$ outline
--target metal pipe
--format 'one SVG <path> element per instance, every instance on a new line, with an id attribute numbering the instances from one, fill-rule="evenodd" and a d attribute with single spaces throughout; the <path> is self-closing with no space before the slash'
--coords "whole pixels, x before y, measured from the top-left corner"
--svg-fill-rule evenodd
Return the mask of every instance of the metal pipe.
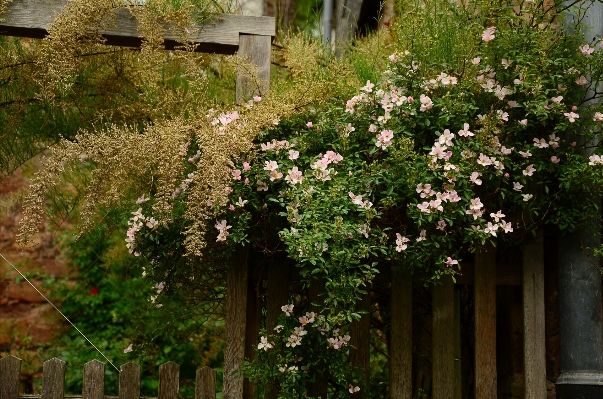
<path id="1" fill-rule="evenodd" d="M 332 24 L 333 4 L 333 0 L 323 0 L 322 20 L 323 36 L 323 43 L 331 43 Z"/>

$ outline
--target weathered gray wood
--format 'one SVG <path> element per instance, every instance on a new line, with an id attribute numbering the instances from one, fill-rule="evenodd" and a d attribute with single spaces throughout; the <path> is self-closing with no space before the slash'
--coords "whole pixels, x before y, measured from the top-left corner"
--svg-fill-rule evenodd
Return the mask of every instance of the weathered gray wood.
<path id="1" fill-rule="evenodd" d="M 320 295 L 325 293 L 325 282 L 324 278 L 317 278 L 319 279 L 312 280 L 308 288 L 309 310 L 319 315 L 322 308 L 321 304 L 324 297 Z M 309 396 L 318 399 L 327 399 L 328 383 L 328 369 L 319 370 L 314 369 L 316 381 L 309 386 Z"/>
<path id="2" fill-rule="evenodd" d="M 208 367 L 204 367 L 197 370 L 196 373 L 196 380 L 195 399 L 216 399 L 216 372 Z"/>
<path id="3" fill-rule="evenodd" d="M 391 339 L 389 352 L 390 370 L 390 391 L 391 399 L 412 399 L 412 276 L 408 273 L 398 273 L 393 276 L 391 287 Z"/>
<path id="4" fill-rule="evenodd" d="M 524 336 L 524 361 L 525 399 L 546 399 L 547 395 L 546 384 L 546 360 L 545 335 L 544 256 L 543 237 L 541 236 L 532 242 L 523 246 L 523 302 Z"/>
<path id="5" fill-rule="evenodd" d="M 173 362 L 169 361 L 159 366 L 159 376 L 158 399 L 178 399 L 179 385 L 179 374 L 180 366 Z"/>
<path id="6" fill-rule="evenodd" d="M 497 394 L 496 349 L 496 250 L 490 247 L 488 250 L 482 249 L 475 252 L 475 284 L 474 289 L 475 297 L 475 399 L 495 399 Z"/>
<path id="7" fill-rule="evenodd" d="M 236 86 L 236 100 L 239 104 L 254 95 L 263 95 L 268 91 L 270 84 L 271 46 L 272 37 L 268 36 L 241 34 L 239 38 L 238 56 L 257 67 L 250 69 L 244 65 L 241 65 L 238 72 Z"/>
<path id="8" fill-rule="evenodd" d="M 432 365 L 433 375 L 432 380 L 433 386 L 432 391 L 433 399 L 452 399 L 454 394 L 454 341 L 450 335 L 454 330 L 454 285 L 450 276 L 445 276 L 440 279 L 441 283 L 433 287 L 432 311 L 433 320 L 432 347 Z"/>
<path id="9" fill-rule="evenodd" d="M 190 36 L 191 42 L 198 43 L 201 50 L 226 54 L 235 54 L 239 45 L 239 34 L 275 36 L 275 19 L 271 17 L 260 17 L 220 14 L 200 28 L 198 33 Z M 57 14 L 63 10 L 67 0 L 14 0 L 9 3 L 7 12 L 0 24 L 0 33 L 7 35 L 38 38 L 44 37 Z M 138 30 L 138 21 L 133 17 L 128 9 L 124 8 L 117 11 L 115 22 L 115 28 L 106 29 L 99 32 L 108 40 L 107 44 L 135 47 L 139 47 L 141 42 Z M 179 40 L 179 36 L 169 30 L 169 25 L 165 25 L 168 30 L 164 38 L 167 46 L 173 46 L 175 42 Z"/>
<path id="10" fill-rule="evenodd" d="M 65 375 L 66 363 L 58 358 L 53 358 L 43 363 L 43 378 L 41 399 L 63 399 L 64 393 Z"/>
<path id="11" fill-rule="evenodd" d="M 21 359 L 14 356 L 7 356 L 0 359 L 0 399 L 18 399 L 19 393 L 19 379 L 21 364 Z"/>
<path id="12" fill-rule="evenodd" d="M 349 356 L 350 362 L 353 366 L 357 367 L 364 378 L 365 381 L 368 385 L 370 378 L 370 337 L 371 315 L 371 290 L 370 285 L 364 289 L 368 292 L 362 295 L 361 299 L 356 305 L 357 311 L 369 312 L 361 315 L 360 320 L 352 322 L 350 326 L 350 352 Z M 366 393 L 362 390 L 354 395 L 358 398 L 366 398 Z"/>
<path id="13" fill-rule="evenodd" d="M 340 56 L 344 50 L 355 36 L 357 28 L 357 25 L 362 5 L 362 0 L 337 0 L 336 9 L 336 30 L 335 34 L 336 50 L 337 57 Z"/>
<path id="14" fill-rule="evenodd" d="M 244 358 L 245 340 L 245 321 L 247 302 L 248 250 L 240 246 L 230 260 L 227 275 L 226 316 L 225 315 L 226 327 L 226 333 L 224 354 L 223 399 L 242 399 L 243 395 L 243 378 L 238 369 L 242 363 Z"/>
<path id="15" fill-rule="evenodd" d="M 140 385 L 141 367 L 137 364 L 129 362 L 121 366 L 120 370 L 119 379 L 119 399 L 140 399 Z"/>
<path id="16" fill-rule="evenodd" d="M 92 360 L 84 365 L 83 383 L 82 392 L 82 399 L 104 399 L 104 386 L 105 368 L 105 364 L 97 360 Z"/>

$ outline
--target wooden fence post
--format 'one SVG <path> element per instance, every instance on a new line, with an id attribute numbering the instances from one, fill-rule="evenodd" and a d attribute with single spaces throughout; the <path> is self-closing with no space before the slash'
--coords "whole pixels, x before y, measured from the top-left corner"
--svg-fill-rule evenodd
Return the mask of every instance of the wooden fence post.
<path id="1" fill-rule="evenodd" d="M 244 356 L 249 359 L 253 359 L 257 347 L 261 321 L 261 315 L 262 309 L 260 301 L 260 294 L 258 291 L 258 287 L 251 276 L 253 275 L 253 271 L 251 268 L 248 272 L 247 302 L 246 317 L 245 344 Z M 244 399 L 254 399 L 255 386 L 250 380 L 244 380 L 243 395 Z"/>
<path id="2" fill-rule="evenodd" d="M 319 315 L 322 307 L 319 305 L 313 305 L 313 303 L 320 304 L 323 299 L 320 295 L 325 292 L 325 282 L 324 278 L 318 278 L 313 280 L 308 288 L 308 292 L 309 308 L 310 312 L 313 312 Z M 324 370 L 315 370 L 316 381 L 309 386 L 309 396 L 318 399 L 326 399 L 328 392 L 328 373 Z"/>
<path id="3" fill-rule="evenodd" d="M 236 85 L 236 101 L 239 105 L 248 97 L 257 94 L 263 94 L 268 91 L 270 84 L 271 46 L 272 36 L 252 35 L 240 34 L 238 55 L 243 59 L 257 66 L 257 77 L 253 73 L 249 73 L 239 68 Z"/>
<path id="4" fill-rule="evenodd" d="M 350 353 L 349 358 L 352 365 L 359 368 L 364 378 L 365 383 L 369 384 L 370 376 L 370 337 L 371 315 L 371 287 L 369 283 L 366 289 L 367 293 L 362 295 L 361 299 L 356 305 L 357 311 L 369 312 L 361 316 L 360 320 L 352 322 L 350 326 Z M 358 398 L 366 398 L 366 392 L 360 391 L 357 395 Z"/>
<path id="5" fill-rule="evenodd" d="M 57 358 L 53 358 L 43 363 L 43 381 L 41 399 L 64 399 L 65 372 L 66 364 L 65 362 Z"/>
<path id="6" fill-rule="evenodd" d="M 119 377 L 119 388 L 118 399 L 140 399 L 140 385 L 141 367 L 137 364 L 129 362 L 121 366 Z"/>
<path id="7" fill-rule="evenodd" d="M 216 399 L 216 371 L 208 367 L 204 367 L 197 370 L 196 373 L 196 378 L 195 399 Z"/>
<path id="8" fill-rule="evenodd" d="M 243 395 L 243 378 L 239 372 L 239 368 L 244 359 L 245 342 L 248 276 L 248 250 L 240 246 L 232 256 L 229 264 L 227 278 L 226 311 L 226 334 L 224 354 L 223 395 L 223 399 L 242 399 Z"/>
<path id="9" fill-rule="evenodd" d="M 432 313 L 433 317 L 432 338 L 432 368 L 433 372 L 432 383 L 433 384 L 432 391 L 433 399 L 452 399 L 454 395 L 454 340 L 450 333 L 454 331 L 454 284 L 451 277 L 447 275 L 441 278 L 441 284 L 433 286 Z"/>
<path id="10" fill-rule="evenodd" d="M 391 399 L 412 399 L 412 282 L 412 276 L 408 273 L 398 273 L 393 276 L 391 287 L 391 325 L 389 357 L 390 361 L 390 391 Z"/>
<path id="11" fill-rule="evenodd" d="M 524 327 L 524 361 L 525 399 L 546 399 L 547 394 L 546 387 L 546 372 L 545 325 L 544 286 L 544 254 L 543 237 L 542 236 L 523 246 L 523 305 Z"/>
<path id="12" fill-rule="evenodd" d="M 84 365 L 82 395 L 82 399 L 104 399 L 104 386 L 105 368 L 105 364 L 97 360 L 92 360 Z"/>
<path id="13" fill-rule="evenodd" d="M 496 252 L 494 248 L 476 250 L 475 257 L 474 287 L 475 295 L 475 399 L 495 399 L 497 394 L 496 349 Z"/>
<path id="14" fill-rule="evenodd" d="M 0 399 L 18 399 L 19 393 L 19 380 L 21 364 L 21 359 L 14 356 L 8 356 L 0 359 Z"/>
<path id="15" fill-rule="evenodd" d="M 169 361 L 159 366 L 159 376 L 158 399 L 178 399 L 179 387 L 179 374 L 180 366 L 173 362 Z"/>

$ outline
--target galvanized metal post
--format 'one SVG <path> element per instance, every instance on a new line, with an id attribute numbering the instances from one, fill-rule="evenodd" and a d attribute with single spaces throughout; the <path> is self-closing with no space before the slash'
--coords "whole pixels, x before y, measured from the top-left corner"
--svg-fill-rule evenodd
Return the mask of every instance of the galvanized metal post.
<path id="1" fill-rule="evenodd" d="M 601 275 L 598 267 L 599 259 L 592 257 L 592 252 L 585 249 L 599 246 L 601 242 L 598 230 L 601 215 L 593 215 L 593 227 L 568 236 L 560 237 L 558 244 L 559 274 L 558 287 L 559 299 L 561 374 L 556 383 L 557 399 L 603 399 L 603 339 L 602 316 L 602 296 Z M 585 33 L 587 42 L 597 36 L 601 37 L 603 32 L 603 3 L 588 1 L 582 4 L 588 7 L 583 22 L 590 27 Z"/>

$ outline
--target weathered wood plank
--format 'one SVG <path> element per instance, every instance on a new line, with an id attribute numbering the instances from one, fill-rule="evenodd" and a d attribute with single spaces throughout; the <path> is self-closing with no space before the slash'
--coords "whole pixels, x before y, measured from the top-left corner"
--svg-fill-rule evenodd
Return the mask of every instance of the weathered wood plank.
<path id="1" fill-rule="evenodd" d="M 475 252 L 475 284 L 474 288 L 475 296 L 475 394 L 476 399 L 495 399 L 497 394 L 496 349 L 496 251 L 492 247 L 487 250 L 482 249 Z"/>
<path id="2" fill-rule="evenodd" d="M 360 14 L 363 1 L 361 0 L 337 0 L 336 7 L 336 30 L 335 35 L 336 49 L 336 53 L 339 58 L 345 49 L 355 37 L 357 29 L 357 25 Z"/>
<path id="3" fill-rule="evenodd" d="M 178 399 L 179 387 L 179 376 L 180 366 L 173 362 L 169 361 L 159 366 L 159 376 L 158 399 Z"/>
<path id="4" fill-rule="evenodd" d="M 208 367 L 204 367 L 197 370 L 196 373 L 196 378 L 195 399 L 216 399 L 216 372 Z"/>
<path id="5" fill-rule="evenodd" d="M 104 386 L 105 368 L 105 364 L 97 360 L 92 360 L 84 365 L 82 395 L 82 399 L 104 399 Z"/>
<path id="6" fill-rule="evenodd" d="M 230 261 L 227 276 L 226 314 L 225 318 L 226 326 L 226 332 L 224 356 L 223 399 L 242 399 L 243 395 L 243 378 L 239 372 L 239 368 L 244 359 L 245 339 L 245 322 L 247 303 L 248 249 L 241 247 L 236 250 Z"/>
<path id="7" fill-rule="evenodd" d="M 0 399 L 18 399 L 19 395 L 19 380 L 21 365 L 21 359 L 14 356 L 7 356 L 0 359 Z"/>
<path id="8" fill-rule="evenodd" d="M 462 348 L 461 325 L 461 292 L 458 287 L 455 287 L 454 292 L 454 332 L 453 336 L 454 346 L 454 399 L 462 399 Z"/>
<path id="9" fill-rule="evenodd" d="M 358 368 L 360 372 L 363 376 L 366 383 L 368 384 L 370 379 L 370 337 L 371 315 L 371 288 L 370 285 L 364 289 L 368 292 L 362 295 L 361 299 L 357 302 L 356 307 L 357 311 L 369 312 L 361 315 L 360 320 L 352 322 L 350 326 L 350 351 L 349 358 L 352 365 Z M 358 398 L 366 398 L 366 393 L 362 390 L 354 395 Z"/>
<path id="10" fill-rule="evenodd" d="M 192 27 L 192 30 L 199 28 L 198 32 L 190 37 L 191 42 L 198 43 L 201 51 L 213 52 L 227 54 L 235 54 L 239 45 L 239 34 L 275 36 L 275 19 L 271 17 L 259 17 L 224 14 L 218 14 L 211 20 L 201 27 Z M 40 38 L 46 35 L 57 14 L 63 10 L 67 0 L 13 0 L 8 6 L 8 10 L 4 17 L 4 21 L 0 22 L 0 34 L 16 36 Z M 115 28 L 105 29 L 100 32 L 108 40 L 107 44 L 135 47 L 139 47 L 141 42 L 138 30 L 138 22 L 127 8 L 122 8 L 116 13 Z M 170 26 L 166 24 L 167 33 L 164 37 L 167 46 L 173 46 L 180 38 L 170 30 Z"/>
<path id="11" fill-rule="evenodd" d="M 255 70 L 246 70 L 245 66 L 241 65 L 238 72 L 236 84 L 236 100 L 239 104 L 254 95 L 263 95 L 269 90 L 270 82 L 271 48 L 272 36 L 267 36 L 241 34 L 239 38 L 239 44 L 238 55 L 246 61 L 256 66 Z"/>
<path id="12" fill-rule="evenodd" d="M 324 278 L 319 278 L 312 281 L 308 289 L 309 310 L 319 315 L 322 308 L 320 304 L 324 301 L 322 295 L 325 291 L 325 282 Z M 309 396 L 318 399 L 327 399 L 328 383 L 328 369 L 324 370 L 315 370 L 316 381 L 309 386 Z"/>
<path id="13" fill-rule="evenodd" d="M 393 277 L 391 285 L 391 339 L 389 352 L 390 366 L 390 385 L 391 399 L 412 399 L 412 276 L 408 273 L 396 273 Z"/>
<path id="14" fill-rule="evenodd" d="M 41 399 L 63 399 L 64 393 L 65 375 L 66 363 L 58 358 L 53 358 L 43 363 L 43 378 Z"/>
<path id="15" fill-rule="evenodd" d="M 119 399 L 140 399 L 140 385 L 141 367 L 137 364 L 129 362 L 121 366 L 120 370 L 119 379 Z"/>
<path id="16" fill-rule="evenodd" d="M 257 282 L 250 278 L 249 276 L 253 275 L 252 270 L 249 270 L 248 278 L 247 300 L 245 342 L 245 358 L 250 359 L 254 358 L 258 342 L 258 337 L 261 326 L 261 305 Z M 254 399 L 255 386 L 249 379 L 244 380 L 243 395 L 244 399 Z"/>
<path id="17" fill-rule="evenodd" d="M 510 263 L 508 264 L 498 264 L 496 268 L 496 285 L 509 285 L 518 286 L 522 285 L 522 268 L 520 263 Z M 456 275 L 455 278 L 457 284 L 471 285 L 474 284 L 474 265 L 471 263 L 463 263 L 461 267 L 462 275 Z"/>
<path id="18" fill-rule="evenodd" d="M 546 399 L 547 395 L 546 386 L 546 360 L 545 337 L 544 258 L 543 237 L 542 236 L 523 246 L 523 301 L 524 335 L 524 361 L 525 399 Z"/>
<path id="19" fill-rule="evenodd" d="M 279 316 L 283 313 L 281 307 L 289 303 L 289 268 L 288 259 L 285 254 L 272 259 L 268 266 L 268 285 L 267 302 L 266 329 L 268 334 L 273 333 L 273 329 L 277 324 Z M 278 392 L 273 387 L 265 393 L 265 399 L 276 399 Z"/>
<path id="20" fill-rule="evenodd" d="M 432 391 L 433 399 L 452 399 L 454 394 L 454 341 L 451 337 L 450 333 L 454 328 L 454 285 L 450 276 L 445 276 L 440 279 L 441 283 L 433 287 L 432 310 L 433 323 L 432 336 L 432 363 L 433 377 L 432 382 L 433 386 Z"/>

